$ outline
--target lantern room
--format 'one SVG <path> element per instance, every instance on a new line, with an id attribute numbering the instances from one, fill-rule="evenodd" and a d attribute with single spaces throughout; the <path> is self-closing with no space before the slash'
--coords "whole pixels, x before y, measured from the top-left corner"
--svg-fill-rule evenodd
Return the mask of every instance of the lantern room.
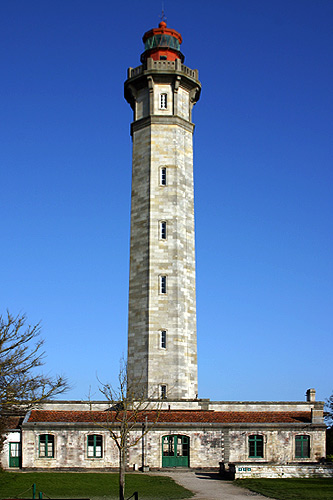
<path id="1" fill-rule="evenodd" d="M 143 41 L 145 46 L 145 50 L 141 56 L 141 62 L 145 63 L 148 58 L 152 58 L 154 60 L 163 60 L 174 61 L 179 58 L 183 64 L 184 60 L 184 56 L 180 50 L 180 45 L 182 42 L 182 36 L 175 30 L 167 28 L 167 24 L 163 21 L 159 23 L 159 27 L 150 30 L 145 33 L 143 37 Z"/>

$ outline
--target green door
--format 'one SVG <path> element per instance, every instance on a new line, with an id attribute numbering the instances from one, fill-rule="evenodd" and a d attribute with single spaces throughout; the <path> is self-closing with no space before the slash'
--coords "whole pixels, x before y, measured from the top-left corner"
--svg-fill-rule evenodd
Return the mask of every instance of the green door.
<path id="1" fill-rule="evenodd" d="M 18 442 L 11 442 L 13 443 L 9 443 L 9 467 L 16 467 L 16 468 L 20 467 L 21 463 L 21 450 L 20 443 Z"/>
<path id="2" fill-rule="evenodd" d="M 189 467 L 189 437 L 181 435 L 169 435 L 167 436 L 163 436 L 162 441 L 162 467 Z"/>

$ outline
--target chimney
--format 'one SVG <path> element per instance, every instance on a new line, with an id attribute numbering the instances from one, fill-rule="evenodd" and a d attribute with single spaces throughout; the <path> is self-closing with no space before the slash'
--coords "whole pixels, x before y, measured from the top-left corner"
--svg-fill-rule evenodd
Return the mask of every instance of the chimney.
<path id="1" fill-rule="evenodd" d="M 306 401 L 309 402 L 314 402 L 316 398 L 316 390 L 313 388 L 311 388 L 306 391 Z"/>
<path id="2" fill-rule="evenodd" d="M 322 424 L 324 423 L 323 410 L 321 409 L 317 409 L 311 408 L 311 422 L 314 423 L 318 423 Z"/>

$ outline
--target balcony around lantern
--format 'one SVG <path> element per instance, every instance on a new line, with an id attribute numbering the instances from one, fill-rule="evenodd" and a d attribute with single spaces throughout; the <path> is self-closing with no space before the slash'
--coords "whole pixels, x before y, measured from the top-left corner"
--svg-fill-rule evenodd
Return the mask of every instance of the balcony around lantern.
<path id="1" fill-rule="evenodd" d="M 165 60 L 154 60 L 150 57 L 147 61 L 147 68 L 145 69 L 143 64 L 135 68 L 128 68 L 128 73 L 127 77 L 128 79 L 136 77 L 143 74 L 145 70 L 152 71 L 150 70 L 170 71 L 174 72 L 175 71 L 180 72 L 191 78 L 195 80 L 199 80 L 199 75 L 197 69 L 192 69 L 182 64 L 180 60 L 171 61 Z"/>

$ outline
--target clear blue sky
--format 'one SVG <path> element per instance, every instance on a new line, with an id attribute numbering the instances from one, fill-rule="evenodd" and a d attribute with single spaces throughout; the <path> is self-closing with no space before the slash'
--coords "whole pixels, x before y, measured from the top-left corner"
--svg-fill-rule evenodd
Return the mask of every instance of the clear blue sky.
<path id="1" fill-rule="evenodd" d="M 198 69 L 203 88 L 201 99 L 194 110 L 195 134 L 195 198 L 196 220 L 199 396 L 219 400 L 303 400 L 306 388 L 316 387 L 319 400 L 328 397 L 333 390 L 332 371 L 332 283 L 333 77 L 332 60 L 333 38 L 333 4 L 332 0 L 230 0 L 212 1 L 164 0 L 167 24 L 181 32 L 186 65 Z M 0 82 L 1 264 L 0 311 L 25 312 L 31 324 L 41 320 L 47 353 L 45 369 L 48 373 L 65 373 L 74 387 L 65 398 L 85 399 L 91 385 L 93 397 L 98 398 L 96 374 L 104 381 L 115 382 L 122 353 L 126 354 L 131 173 L 130 108 L 122 96 L 127 67 L 140 65 L 143 32 L 158 25 L 161 1 L 3 0 L 0 6 L 1 78 Z"/>

